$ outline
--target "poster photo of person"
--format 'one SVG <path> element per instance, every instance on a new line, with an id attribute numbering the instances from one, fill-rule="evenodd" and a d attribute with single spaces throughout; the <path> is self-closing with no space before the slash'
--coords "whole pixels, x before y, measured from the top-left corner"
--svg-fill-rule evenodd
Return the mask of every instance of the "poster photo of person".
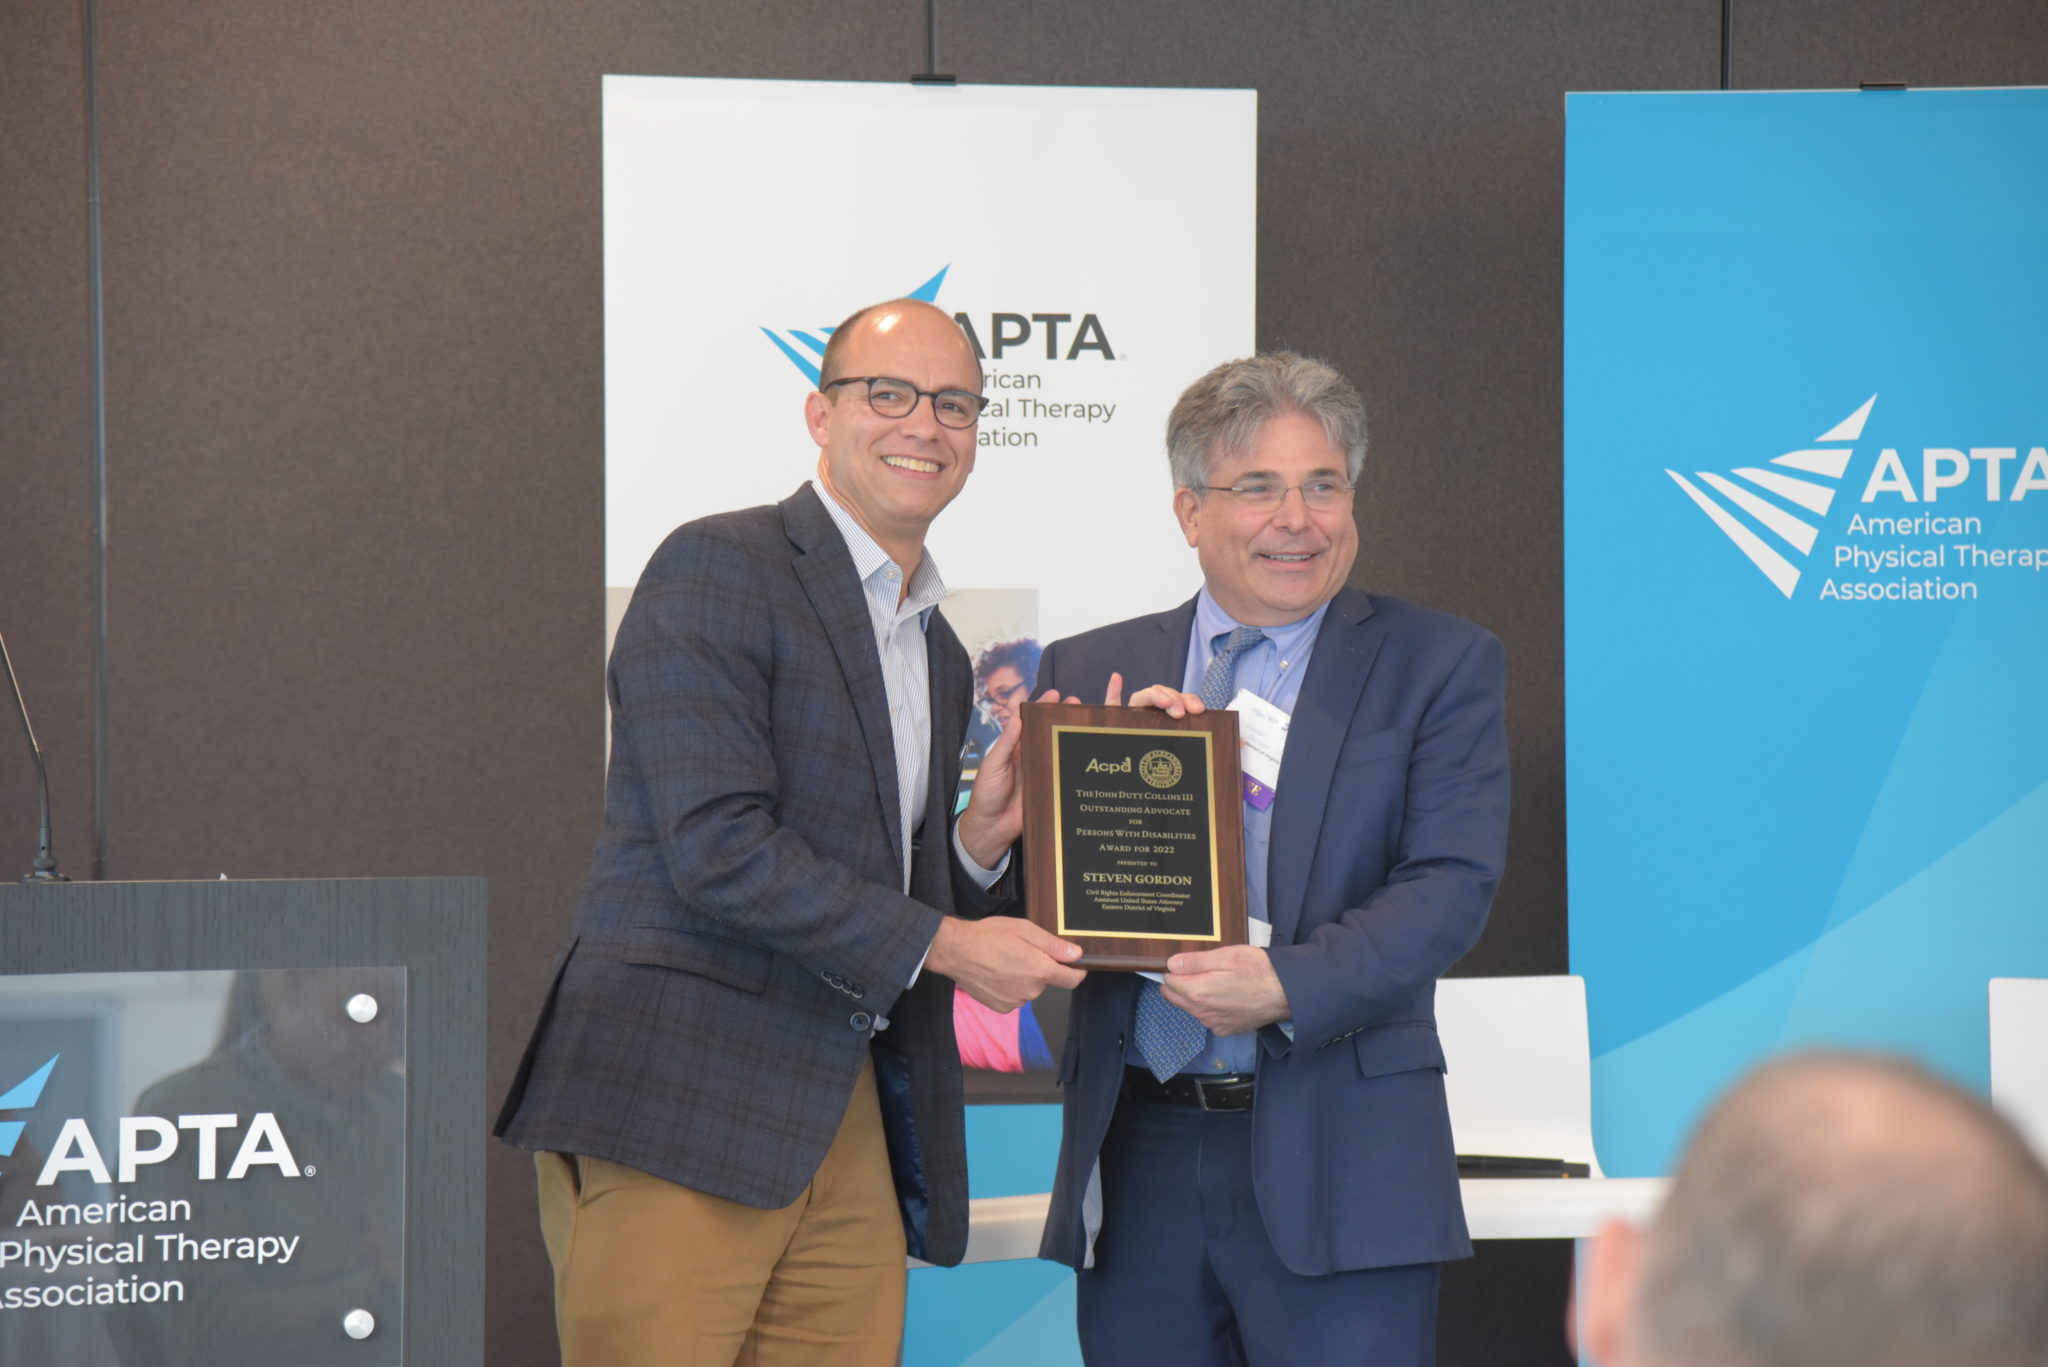
<path id="1" fill-rule="evenodd" d="M 974 695 L 963 752 L 956 811 L 965 807 L 983 757 L 1034 690 L 1042 647 L 1038 635 L 1035 590 L 964 590 L 947 596 L 942 610 L 967 649 L 972 663 Z M 963 1069 L 965 1097 L 969 1104 L 1039 1103 L 1059 1100 L 1053 1078 L 1064 1039 L 1070 994 L 1056 988 L 1011 1013 L 997 1013 L 956 988 L 953 1021 Z"/>
<path id="2" fill-rule="evenodd" d="M 1006 725 L 1017 718 L 1019 706 L 1031 696 L 1043 646 L 1031 637 L 1025 636 L 990 642 L 972 653 L 972 664 L 975 695 L 962 754 L 962 771 L 955 812 L 965 808 L 981 759 Z"/>

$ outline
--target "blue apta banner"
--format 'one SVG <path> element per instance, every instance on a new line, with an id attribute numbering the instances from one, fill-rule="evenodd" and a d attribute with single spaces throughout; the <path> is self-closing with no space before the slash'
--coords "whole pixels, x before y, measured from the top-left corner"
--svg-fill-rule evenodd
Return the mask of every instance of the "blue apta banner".
<path id="1" fill-rule="evenodd" d="M 1754 1060 L 1788 1046 L 1838 1044 L 1898 1049 L 1979 1087 L 1987 1080 L 1987 979 L 2048 973 L 2048 324 L 2048 90 L 1572 96 L 1568 99 L 1566 192 L 1565 531 L 1571 962 L 1589 986 L 1598 1152 L 1612 1175 L 1663 1172 L 1708 1099 Z"/>

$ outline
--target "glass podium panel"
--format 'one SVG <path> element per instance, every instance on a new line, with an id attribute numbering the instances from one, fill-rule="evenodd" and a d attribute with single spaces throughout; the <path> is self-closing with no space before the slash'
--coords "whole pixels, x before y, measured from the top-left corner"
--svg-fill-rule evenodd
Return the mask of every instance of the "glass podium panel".
<path id="1" fill-rule="evenodd" d="M 406 1079 L 405 970 L 399 967 L 0 976 L 0 1363 L 47 1363 L 78 1367 L 394 1367 L 402 1363 Z"/>

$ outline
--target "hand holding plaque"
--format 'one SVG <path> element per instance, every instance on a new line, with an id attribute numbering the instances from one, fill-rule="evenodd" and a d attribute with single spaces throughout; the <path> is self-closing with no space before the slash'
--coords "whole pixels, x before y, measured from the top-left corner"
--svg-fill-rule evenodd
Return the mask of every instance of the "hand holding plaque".
<path id="1" fill-rule="evenodd" d="M 1247 942 L 1237 714 L 1221 709 L 1177 718 L 1154 708 L 1028 703 L 1021 708 L 1027 912 L 1036 925 L 1084 947 L 1081 968 L 1162 971 L 1173 953 Z"/>

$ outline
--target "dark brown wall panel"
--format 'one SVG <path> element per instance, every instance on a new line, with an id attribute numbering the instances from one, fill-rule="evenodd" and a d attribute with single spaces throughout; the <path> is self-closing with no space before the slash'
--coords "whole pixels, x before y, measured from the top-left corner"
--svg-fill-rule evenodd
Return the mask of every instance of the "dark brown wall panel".
<path id="1" fill-rule="evenodd" d="M 598 94 L 593 66 L 566 66 L 557 48 L 576 28 L 568 11 L 368 4 L 277 8 L 229 0 L 170 7 L 110 0 L 102 19 L 112 489 L 114 867 L 122 877 L 486 874 L 491 884 L 494 1007 L 489 1092 L 502 1090 L 598 825 L 602 431 L 599 338 Z M 492 1363 L 546 1361 L 548 1304 L 526 1165 L 482 1134 L 491 1165 Z"/>
<path id="2" fill-rule="evenodd" d="M 2048 84 L 2048 8 L 2031 0 L 1955 0 L 1951 3 L 1921 4 L 1906 0 L 1739 0 L 1734 11 L 1731 79 L 1735 89 L 1799 89 L 1854 88 L 1863 82 L 1895 81 L 1918 87 Z"/>
<path id="3" fill-rule="evenodd" d="M 55 812 L 54 847 L 64 873 L 76 879 L 89 877 L 92 833 L 93 513 L 83 39 L 77 5 L 38 2 L 0 6 L 0 636 L 6 639 L 47 764 Z M 0 678 L 0 880 L 13 880 L 31 869 L 37 849 L 37 803 L 33 769 L 12 699 Z"/>

